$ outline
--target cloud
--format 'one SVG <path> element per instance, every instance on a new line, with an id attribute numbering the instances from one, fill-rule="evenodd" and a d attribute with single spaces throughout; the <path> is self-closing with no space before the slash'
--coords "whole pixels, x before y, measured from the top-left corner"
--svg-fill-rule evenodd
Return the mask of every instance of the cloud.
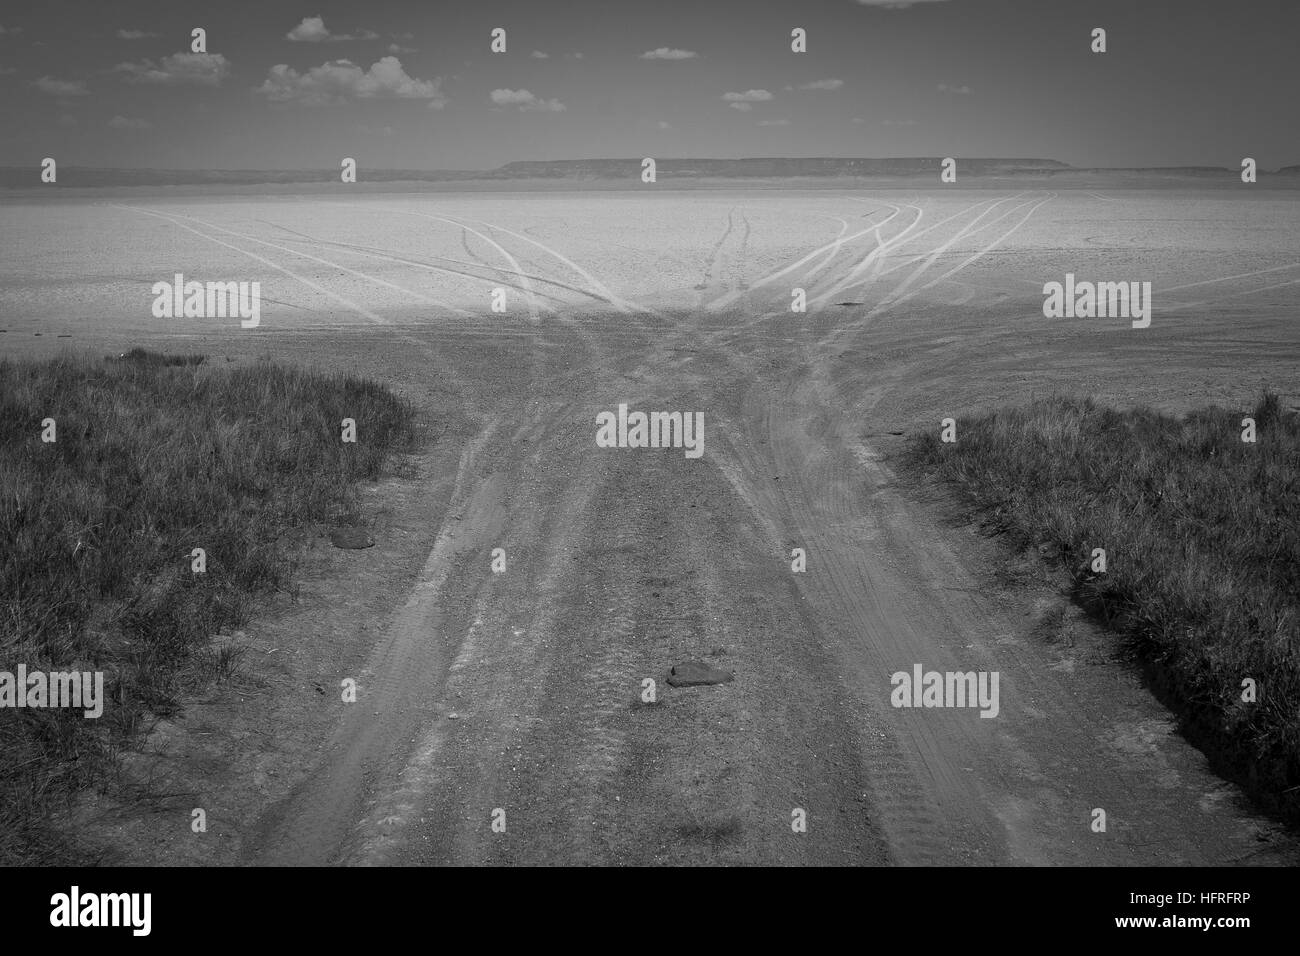
<path id="1" fill-rule="evenodd" d="M 118 29 L 115 34 L 118 39 L 125 40 L 136 40 L 146 38 L 158 37 L 161 34 L 135 29 Z"/>
<path id="2" fill-rule="evenodd" d="M 325 25 L 322 17 L 306 17 L 286 35 L 287 39 L 293 42 L 337 42 L 353 40 L 372 40 L 380 38 L 378 34 L 369 30 L 364 30 L 356 35 L 331 33 Z M 409 38 L 408 34 L 396 38 Z"/>
<path id="3" fill-rule="evenodd" d="M 670 124 L 666 121 L 660 121 L 657 122 L 657 127 L 662 130 L 670 128 Z"/>
<path id="4" fill-rule="evenodd" d="M 83 81 L 69 81 L 61 80 L 48 76 L 44 76 L 34 81 L 34 84 L 40 92 L 53 96 L 67 97 L 89 95 Z"/>
<path id="5" fill-rule="evenodd" d="M 766 119 L 757 121 L 757 126 L 789 126 L 789 119 L 774 119 L 768 120 Z"/>
<path id="6" fill-rule="evenodd" d="M 566 110 L 565 105 L 556 99 L 544 100 L 537 97 L 526 89 L 513 90 L 507 89 L 497 89 L 490 92 L 491 101 L 499 106 L 517 106 L 522 111 L 542 111 L 557 112 Z"/>
<path id="7" fill-rule="evenodd" d="M 865 123 L 863 119 L 859 117 L 855 117 L 850 121 L 855 124 L 860 124 Z"/>
<path id="8" fill-rule="evenodd" d="M 7 35 L 15 35 L 24 31 L 22 27 L 14 27 L 6 28 L 2 25 L 0 25 L 0 36 Z"/>
<path id="9" fill-rule="evenodd" d="M 949 93 L 959 95 L 970 95 L 973 91 L 970 87 L 965 85 L 957 87 L 944 84 L 937 85 L 937 91 L 943 93 Z"/>
<path id="10" fill-rule="evenodd" d="M 665 47 L 661 47 L 641 54 L 639 58 L 649 60 L 681 60 L 686 59 L 695 58 L 699 55 L 692 51 Z"/>
<path id="11" fill-rule="evenodd" d="M 71 127 L 77 125 L 77 119 L 73 116 L 68 114 L 64 114 L 59 117 L 58 124 L 64 127 Z"/>
<path id="12" fill-rule="evenodd" d="M 107 124 L 110 128 L 125 130 L 146 130 L 152 128 L 152 124 L 148 120 L 137 118 L 130 118 L 119 115 L 115 115 Z"/>
<path id="13" fill-rule="evenodd" d="M 391 43 L 387 49 L 390 54 L 395 55 L 418 52 L 415 48 L 413 48 L 402 46 L 396 43 Z"/>
<path id="14" fill-rule="evenodd" d="M 437 78 L 427 81 L 413 78 L 407 74 L 396 57 L 386 55 L 366 70 L 345 59 L 331 61 L 301 73 L 284 64 L 272 66 L 264 83 L 254 90 L 273 104 L 314 107 L 340 104 L 356 100 L 383 99 L 427 100 L 429 109 L 441 109 L 447 101 L 440 88 L 441 80 Z"/>
<path id="15" fill-rule="evenodd" d="M 157 64 L 147 59 L 139 63 L 121 63 L 114 67 L 114 71 L 125 73 L 129 82 L 162 85 L 183 85 L 216 86 L 230 73 L 230 64 L 222 54 L 181 52 L 165 57 Z"/>
<path id="16" fill-rule="evenodd" d="M 758 89 L 752 89 L 742 93 L 730 92 L 725 93 L 722 98 L 730 107 L 746 113 L 752 109 L 752 104 L 756 102 L 765 102 L 773 99 L 773 94 L 766 90 Z"/>
<path id="17" fill-rule="evenodd" d="M 566 54 L 566 57 L 579 60 L 584 58 L 584 54 L 581 52 L 574 52 L 572 53 Z"/>
<path id="18" fill-rule="evenodd" d="M 306 17 L 286 35 L 287 39 L 294 42 L 323 42 L 332 38 L 321 17 Z"/>
<path id="19" fill-rule="evenodd" d="M 946 0 L 854 0 L 858 5 L 889 9 L 905 9 L 921 3 L 934 2 L 946 2 Z"/>
<path id="20" fill-rule="evenodd" d="M 498 105 L 511 105 L 535 101 L 536 97 L 530 91 L 524 90 L 495 89 L 491 92 L 490 96 L 493 102 Z"/>
<path id="21" fill-rule="evenodd" d="M 17 72 L 17 67 L 0 67 L 0 75 L 10 75 Z"/>
<path id="22" fill-rule="evenodd" d="M 539 59 L 548 59 L 550 54 L 537 50 L 533 50 L 530 55 L 532 58 Z"/>
<path id="23" fill-rule="evenodd" d="M 839 89 L 844 86 L 844 81 L 839 79 L 825 79 L 810 82 L 799 86 L 799 90 L 824 90 L 831 91 Z"/>

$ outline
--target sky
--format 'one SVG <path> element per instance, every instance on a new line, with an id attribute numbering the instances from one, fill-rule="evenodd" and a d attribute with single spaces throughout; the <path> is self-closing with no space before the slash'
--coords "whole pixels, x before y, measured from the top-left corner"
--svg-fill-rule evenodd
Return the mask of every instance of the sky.
<path id="1" fill-rule="evenodd" d="M 337 168 L 345 155 L 373 168 L 488 169 L 511 161 L 577 158 L 887 157 L 891 156 L 1047 158 L 1081 166 L 1238 165 L 1248 155 L 1264 169 L 1300 163 L 1295 97 L 1300 87 L 1300 0 L 568 0 L 229 0 L 201 3 L 190 0 L 43 0 L 0 5 L 0 165 L 37 165 L 48 155 L 69 166 L 243 169 Z M 1107 52 L 1092 53 L 1092 30 L 1105 28 Z M 794 28 L 806 30 L 806 53 L 790 49 Z M 206 30 L 205 52 L 193 52 L 191 30 Z M 490 50 L 495 28 L 505 29 L 506 52 Z"/>

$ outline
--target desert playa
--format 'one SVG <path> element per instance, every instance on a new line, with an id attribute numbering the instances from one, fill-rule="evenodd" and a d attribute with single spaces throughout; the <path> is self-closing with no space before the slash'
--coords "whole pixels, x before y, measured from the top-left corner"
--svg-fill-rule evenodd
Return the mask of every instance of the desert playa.
<path id="1" fill-rule="evenodd" d="M 238 706 L 226 695 L 162 728 L 135 766 L 200 784 L 232 821 L 213 862 L 636 862 L 1215 863 L 1288 859 L 1291 842 L 1212 772 L 1098 630 L 1049 586 L 1008 590 L 992 582 L 998 545 L 947 518 L 890 464 L 906 433 L 938 429 L 944 418 L 1066 391 L 1174 412 L 1215 403 L 1246 406 L 1268 384 L 1299 405 L 1300 340 L 1293 320 L 1300 214 L 1296 190 L 1134 189 L 759 188 L 741 181 L 711 188 L 436 191 L 172 197 L 125 192 L 53 203 L 11 199 L 0 217 L 2 341 L 7 356 L 48 356 L 69 345 L 111 354 L 139 344 L 235 363 L 274 361 L 362 373 L 392 386 L 448 429 L 406 474 L 374 489 L 369 516 L 382 547 L 354 554 L 309 550 L 301 599 L 244 629 L 269 678 Z M 1000 672 L 999 719 L 960 709 L 891 710 L 889 675 L 920 662 L 939 672 Z M 1150 327 L 1115 318 L 1044 318 L 1044 285 L 1069 273 L 1152 283 Z M 154 318 L 150 285 L 179 273 L 198 280 L 260 282 L 261 325 L 244 330 L 237 319 Z M 599 448 L 598 415 L 616 407 L 702 411 L 707 440 L 699 460 L 661 449 Z M 668 664 L 702 657 L 740 676 L 702 695 L 662 687 Z M 123 810 L 136 860 L 190 859 L 187 841 L 150 835 L 149 816 Z M 310 687 L 360 672 L 371 704 L 339 716 Z M 1144 839 L 1081 840 L 1075 824 L 1100 805 Z M 494 839 L 478 808 L 510 807 L 509 839 Z M 793 806 L 838 826 L 790 836 Z M 660 677 L 660 704 L 642 707 L 637 695 L 645 677 Z M 808 573 L 790 574 L 791 549 L 806 549 Z M 494 547 L 508 555 L 509 573 L 488 570 Z M 251 732 L 268 721 L 284 730 L 264 740 Z"/>

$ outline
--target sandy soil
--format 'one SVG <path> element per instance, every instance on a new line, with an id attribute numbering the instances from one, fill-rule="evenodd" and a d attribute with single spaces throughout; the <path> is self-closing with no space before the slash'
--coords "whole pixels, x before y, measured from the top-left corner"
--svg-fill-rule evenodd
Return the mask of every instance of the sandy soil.
<path id="1" fill-rule="evenodd" d="M 428 446 L 368 495 L 376 549 L 340 553 L 319 537 L 305 541 L 300 599 L 272 606 L 247 632 L 249 679 L 194 703 L 182 720 L 160 727 L 128 768 L 128 797 L 86 803 L 83 832 L 134 863 L 1209 863 L 1295 863 L 1295 840 L 1248 809 L 1236 788 L 1219 780 L 1101 635 L 1065 602 L 1050 572 L 953 520 L 947 502 L 899 480 L 889 459 L 908 430 L 937 428 L 940 418 L 1059 390 L 1176 410 L 1212 403 L 1249 404 L 1265 383 L 1300 405 L 1300 339 L 1293 321 L 1300 211 L 1294 193 L 783 193 L 717 190 L 660 198 L 647 193 L 371 197 L 333 205 L 316 198 L 8 206 L 0 223 L 0 350 L 43 355 L 69 344 L 110 351 L 141 343 L 243 362 L 261 355 L 373 374 L 413 397 L 431 425 Z M 149 285 L 172 276 L 263 281 L 263 325 L 151 318 Z M 1077 277 L 1153 282 L 1156 313 L 1148 330 L 1115 319 L 1044 320 L 1042 282 Z M 595 415 L 623 403 L 635 409 L 704 412 L 705 454 L 595 446 Z M 890 707 L 890 673 L 923 668 L 1000 672 L 1001 713 Z M 674 689 L 665 682 L 670 665 L 692 657 L 737 673 L 727 685 Z M 362 687 L 358 704 L 341 703 L 337 687 L 349 675 Z M 191 808 L 209 808 L 209 833 L 190 832 Z M 491 288 L 507 288 L 507 314 L 489 312 Z M 809 312 L 788 311 L 794 286 L 808 290 Z M 807 549 L 807 572 L 791 573 L 791 549 Z M 1107 833 L 1090 831 L 1093 809 L 1107 810 Z M 657 681 L 657 703 L 641 702 L 643 679 Z M 506 550 L 506 572 L 492 573 L 491 549 Z M 794 810 L 807 811 L 807 833 L 791 831 Z"/>

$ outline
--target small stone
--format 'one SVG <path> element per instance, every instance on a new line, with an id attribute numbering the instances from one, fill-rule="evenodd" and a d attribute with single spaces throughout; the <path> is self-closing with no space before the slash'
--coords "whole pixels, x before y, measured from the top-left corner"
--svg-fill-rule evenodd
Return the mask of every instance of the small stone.
<path id="1" fill-rule="evenodd" d="M 354 527 L 346 527 L 333 530 L 330 534 L 331 541 L 336 548 L 357 550 L 372 547 L 375 543 L 375 539 L 363 529 Z"/>
<path id="2" fill-rule="evenodd" d="M 700 661 L 688 661 L 672 666 L 667 682 L 673 687 L 685 687 L 718 684 L 733 681 L 734 673 L 716 668 Z"/>

